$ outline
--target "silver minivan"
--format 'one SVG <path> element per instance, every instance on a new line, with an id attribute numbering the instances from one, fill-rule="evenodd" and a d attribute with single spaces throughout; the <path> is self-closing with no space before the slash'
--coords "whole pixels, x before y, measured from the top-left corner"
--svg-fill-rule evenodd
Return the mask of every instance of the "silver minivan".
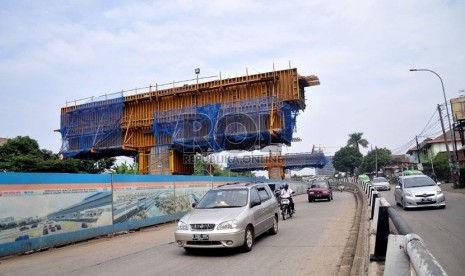
<path id="1" fill-rule="evenodd" d="M 214 188 L 207 192 L 198 203 L 193 203 L 193 209 L 186 214 L 179 220 L 175 234 L 175 240 L 178 246 L 182 247 L 186 250 L 197 248 L 229 248 L 242 247 L 243 251 L 247 252 L 252 250 L 255 238 L 263 233 L 268 232 L 273 235 L 278 233 L 279 205 L 270 188 L 264 183 L 231 183 Z"/>
<path id="2" fill-rule="evenodd" d="M 404 210 L 408 208 L 429 207 L 445 208 L 446 204 L 445 197 L 441 189 L 431 178 L 426 175 L 409 175 L 405 176 L 399 176 L 399 182 L 394 193 L 395 200 L 397 205 L 402 206 Z"/>

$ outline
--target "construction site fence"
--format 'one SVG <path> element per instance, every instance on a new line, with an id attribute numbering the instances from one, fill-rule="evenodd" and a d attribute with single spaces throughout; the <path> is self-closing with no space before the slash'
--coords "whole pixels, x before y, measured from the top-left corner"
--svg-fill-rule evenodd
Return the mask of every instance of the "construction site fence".
<path id="1" fill-rule="evenodd" d="M 126 231 L 178 220 L 191 209 L 192 203 L 199 201 L 208 190 L 223 184 L 233 182 L 282 182 L 263 178 L 161 175 L 73 174 L 34 173 L 0 173 L 0 256 L 29 252 L 81 241 L 101 236 L 109 236 Z M 306 192 L 307 182 L 286 181 L 298 195 Z"/>

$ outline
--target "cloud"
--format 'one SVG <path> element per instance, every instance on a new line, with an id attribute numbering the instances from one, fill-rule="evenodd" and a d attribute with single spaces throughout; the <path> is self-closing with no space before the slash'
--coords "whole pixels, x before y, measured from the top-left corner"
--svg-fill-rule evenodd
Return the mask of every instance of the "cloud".
<path id="1" fill-rule="evenodd" d="M 303 142 L 296 143 L 288 150 L 294 152 L 308 151 L 312 145 L 343 146 L 350 132 L 363 132 L 372 144 L 382 147 L 395 148 L 409 141 L 421 131 L 438 103 L 442 102 L 440 84 L 434 75 L 422 72 L 412 73 L 407 70 L 413 67 L 424 67 L 437 71 L 443 77 L 448 97 L 455 97 L 458 90 L 464 89 L 465 55 L 464 20 L 465 4 L 459 1 L 353 1 L 346 1 L 178 1 L 116 1 L 101 4 L 91 0 L 65 4 L 55 1 L 24 3 L 9 2 L 0 4 L 0 91 L 3 99 L 0 108 L 5 115 L 0 118 L 4 136 L 12 137 L 26 133 L 39 140 L 40 146 L 58 151 L 60 144 L 59 134 L 49 131 L 59 126 L 59 111 L 66 101 L 129 89 L 194 78 L 193 68 L 201 67 L 201 77 L 221 74 L 223 78 L 252 73 L 268 71 L 289 68 L 289 62 L 304 75 L 316 74 L 321 80 L 321 86 L 307 88 L 307 109 L 299 116 L 296 136 L 304 138 Z"/>

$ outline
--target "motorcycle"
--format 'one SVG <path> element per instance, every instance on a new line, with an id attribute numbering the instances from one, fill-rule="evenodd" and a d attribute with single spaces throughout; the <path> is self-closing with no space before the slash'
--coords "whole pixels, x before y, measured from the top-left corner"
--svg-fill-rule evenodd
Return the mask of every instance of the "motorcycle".
<path id="1" fill-rule="evenodd" d="M 286 216 L 292 217 L 294 211 L 292 210 L 291 209 L 290 202 L 290 198 L 288 197 L 281 197 L 280 200 L 280 207 L 283 220 L 286 220 Z"/>
<path id="2" fill-rule="evenodd" d="M 338 190 L 341 192 L 343 192 L 345 188 L 344 185 L 340 184 L 338 187 Z"/>

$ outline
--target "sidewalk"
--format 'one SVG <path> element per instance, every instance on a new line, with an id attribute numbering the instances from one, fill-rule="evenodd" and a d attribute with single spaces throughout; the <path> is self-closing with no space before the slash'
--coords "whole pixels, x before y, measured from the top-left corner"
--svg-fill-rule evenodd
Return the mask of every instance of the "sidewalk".
<path id="1" fill-rule="evenodd" d="M 457 188 L 457 189 L 453 187 L 453 183 L 444 183 L 440 185 L 440 188 L 444 191 L 459 193 L 465 194 L 465 189 L 463 188 Z"/>

